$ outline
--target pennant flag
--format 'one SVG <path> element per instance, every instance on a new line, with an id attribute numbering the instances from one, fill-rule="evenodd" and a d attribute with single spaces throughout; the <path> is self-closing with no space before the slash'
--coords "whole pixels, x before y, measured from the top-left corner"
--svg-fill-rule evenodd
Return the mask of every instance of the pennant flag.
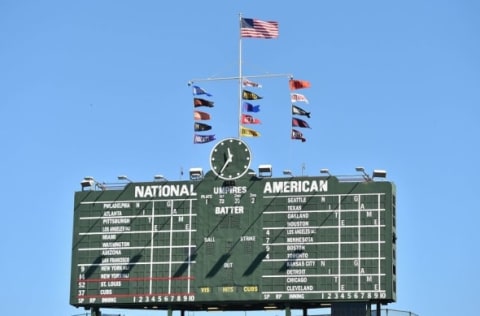
<path id="1" fill-rule="evenodd" d="M 297 130 L 293 129 L 292 130 L 291 138 L 294 139 L 298 139 L 302 141 L 303 142 L 307 141 L 306 140 L 301 132 Z"/>
<path id="2" fill-rule="evenodd" d="M 214 102 L 212 101 L 207 100 L 199 98 L 194 98 L 193 103 L 194 103 L 194 107 L 206 106 L 207 107 L 214 107 Z"/>
<path id="3" fill-rule="evenodd" d="M 247 100 L 254 100 L 261 99 L 263 98 L 254 93 L 247 90 L 243 90 L 242 93 L 242 99 Z"/>
<path id="4" fill-rule="evenodd" d="M 303 80 L 298 80 L 290 79 L 289 82 L 289 86 L 290 90 L 295 90 L 305 88 L 310 88 L 311 85 L 309 81 Z"/>
<path id="5" fill-rule="evenodd" d="M 305 128 L 310 128 L 310 127 L 306 121 L 296 118 L 292 118 L 292 126 L 295 126 Z"/>
<path id="6" fill-rule="evenodd" d="M 247 79 L 243 79 L 242 83 L 244 87 L 245 86 L 258 88 L 262 88 L 263 87 L 259 84 L 251 81 Z"/>
<path id="7" fill-rule="evenodd" d="M 308 104 L 309 103 L 307 98 L 304 95 L 296 93 L 291 93 L 291 102 L 304 102 Z"/>
<path id="8" fill-rule="evenodd" d="M 201 135 L 195 134 L 194 137 L 194 144 L 207 143 L 211 141 L 215 140 L 215 135 Z"/>
<path id="9" fill-rule="evenodd" d="M 299 107 L 295 105 L 292 105 L 292 113 L 293 115 L 297 115 L 308 116 L 306 117 L 310 118 L 310 113 L 312 112 L 308 112 Z"/>
<path id="10" fill-rule="evenodd" d="M 253 117 L 253 116 L 246 114 L 242 114 L 241 120 L 242 124 L 261 124 L 261 121 L 258 119 Z"/>
<path id="11" fill-rule="evenodd" d="M 252 129 L 241 126 L 241 136 L 250 137 L 259 137 L 260 135 L 260 133 Z"/>
<path id="12" fill-rule="evenodd" d="M 210 115 L 207 113 L 199 111 L 194 111 L 194 120 L 210 120 Z"/>
<path id="13" fill-rule="evenodd" d="M 212 127 L 210 125 L 202 123 L 199 123 L 195 122 L 194 125 L 194 131 L 206 131 L 211 129 Z"/>
<path id="14" fill-rule="evenodd" d="M 270 39 L 277 38 L 279 34 L 279 29 L 278 22 L 274 21 L 264 21 L 255 19 L 247 18 L 241 18 L 240 34 L 242 38 L 255 38 Z"/>
<path id="15" fill-rule="evenodd" d="M 207 92 L 203 89 L 198 86 L 194 85 L 193 88 L 193 95 L 203 95 L 203 94 L 208 96 L 211 97 L 212 95 Z"/>
<path id="16" fill-rule="evenodd" d="M 243 102 L 243 111 L 246 112 L 259 112 L 260 110 L 260 105 L 253 105 L 247 102 Z"/>

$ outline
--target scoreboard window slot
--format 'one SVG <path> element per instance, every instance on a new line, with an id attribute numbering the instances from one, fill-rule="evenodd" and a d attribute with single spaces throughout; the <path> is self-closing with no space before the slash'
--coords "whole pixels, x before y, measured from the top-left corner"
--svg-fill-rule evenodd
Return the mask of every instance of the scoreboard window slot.
<path id="1" fill-rule="evenodd" d="M 341 252 L 340 254 L 341 258 L 354 258 L 358 257 L 359 249 L 357 244 L 342 244 L 341 247 Z"/>
<path id="2" fill-rule="evenodd" d="M 357 241 L 359 240 L 358 229 L 359 228 L 342 228 L 341 231 L 341 241 L 352 242 Z"/>
<path id="3" fill-rule="evenodd" d="M 225 243 L 225 253 L 230 253 L 232 249 L 233 243 L 234 242 L 230 240 L 226 240 Z"/>
<path id="4" fill-rule="evenodd" d="M 360 257 L 365 258 L 375 258 L 379 257 L 378 246 L 377 244 L 362 244 L 361 247 L 360 253 Z"/>
<path id="5" fill-rule="evenodd" d="M 334 244 L 320 244 L 316 246 L 317 250 L 317 254 L 318 253 L 320 258 L 334 258 L 338 257 L 338 245 Z"/>
<path id="6" fill-rule="evenodd" d="M 222 217 L 219 224 L 219 228 L 224 229 L 231 229 L 235 228 L 236 229 L 240 228 L 240 216 L 236 215 L 226 215 Z"/>
<path id="7" fill-rule="evenodd" d="M 347 210 L 357 210 L 359 207 L 358 195 L 348 195 L 346 196 L 342 196 L 341 201 L 341 209 L 342 211 Z"/>
<path id="8" fill-rule="evenodd" d="M 333 212 L 323 213 L 317 213 L 313 219 L 312 217 L 312 222 L 314 221 L 318 225 L 322 227 L 330 227 L 338 225 L 339 221 L 338 217 L 338 213 L 335 211 L 331 211 Z"/>
<path id="9" fill-rule="evenodd" d="M 359 282 L 358 276 L 352 276 L 348 275 L 342 277 L 342 285 L 343 283 L 345 287 L 342 289 L 346 291 L 350 291 L 357 290 L 359 286 L 358 280 Z M 355 273 L 355 270 L 354 272 L 351 273 Z"/>
<path id="10" fill-rule="evenodd" d="M 379 237 L 378 230 L 376 227 L 363 227 L 359 230 L 361 231 L 361 240 L 364 242 L 371 242 L 378 241 Z"/>
<path id="11" fill-rule="evenodd" d="M 245 241 L 247 242 L 243 242 L 244 248 L 244 253 L 249 254 L 253 254 L 254 248 L 254 242 L 252 241 Z"/>
<path id="12" fill-rule="evenodd" d="M 207 242 L 203 245 L 205 246 L 205 251 L 206 255 L 211 255 L 215 254 L 215 243 L 213 242 Z"/>
<path id="13" fill-rule="evenodd" d="M 155 222 L 154 222 L 156 230 L 161 231 L 169 231 L 171 226 L 171 217 L 168 217 L 163 216 L 159 217 L 155 217 Z M 152 226 L 151 220 L 150 222 L 149 220 L 148 223 L 147 227 L 144 227 L 148 230 L 151 230 Z"/>
<path id="14" fill-rule="evenodd" d="M 171 249 L 171 256 L 170 260 L 177 262 L 178 261 L 184 261 L 188 259 L 188 254 L 189 248 L 187 247 L 182 247 L 178 248 L 175 248 Z"/>
<path id="15" fill-rule="evenodd" d="M 378 273 L 378 259 L 363 259 L 360 261 L 360 265 L 362 269 L 362 271 L 366 274 L 374 274 Z"/>
<path id="16" fill-rule="evenodd" d="M 233 268 L 224 269 L 226 268 L 224 268 L 221 274 L 222 274 L 222 282 L 223 280 L 224 284 L 229 285 L 234 283 L 234 276 L 233 278 L 234 273 Z"/>
<path id="17" fill-rule="evenodd" d="M 333 227 L 329 228 L 325 228 L 320 231 L 319 234 L 322 234 L 318 237 L 321 242 L 328 243 L 336 242 L 340 241 L 337 239 L 339 238 L 338 233 L 338 227 Z"/>

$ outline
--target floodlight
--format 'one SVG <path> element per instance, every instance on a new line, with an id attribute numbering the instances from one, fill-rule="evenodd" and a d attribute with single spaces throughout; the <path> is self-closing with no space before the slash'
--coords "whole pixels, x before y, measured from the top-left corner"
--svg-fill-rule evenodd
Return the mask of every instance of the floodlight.
<path id="1" fill-rule="evenodd" d="M 86 176 L 88 177 L 84 177 L 84 178 L 81 182 L 81 186 L 83 191 L 85 188 L 92 187 L 95 183 L 95 181 L 93 177 Z"/>
<path id="2" fill-rule="evenodd" d="M 293 174 L 291 170 L 283 170 L 283 174 L 286 175 L 293 177 Z"/>
<path id="3" fill-rule="evenodd" d="M 133 181 L 129 179 L 126 175 L 120 175 L 116 178 L 118 178 L 118 180 L 124 180 L 130 182 L 130 183 L 133 182 Z"/>
<path id="4" fill-rule="evenodd" d="M 329 169 L 325 168 L 321 169 L 320 168 L 320 173 L 323 174 L 328 174 L 326 175 L 331 176 L 330 171 L 329 173 Z"/>
<path id="5" fill-rule="evenodd" d="M 203 179 L 203 169 L 200 167 L 192 167 L 194 168 L 190 168 L 189 172 L 190 180 L 199 180 Z"/>
<path id="6" fill-rule="evenodd" d="M 372 180 L 369 175 L 365 172 L 365 168 L 360 166 L 361 167 L 357 167 L 354 169 L 358 172 L 361 172 L 363 177 L 365 181 L 370 181 Z"/>
<path id="7" fill-rule="evenodd" d="M 163 175 L 159 174 L 155 175 L 154 176 L 154 181 L 168 181 Z"/>
<path id="8" fill-rule="evenodd" d="M 375 178 L 386 178 L 387 173 L 386 170 L 376 169 L 374 169 L 372 175 L 372 179 Z"/>
<path id="9" fill-rule="evenodd" d="M 268 164 L 261 164 L 263 165 L 259 165 L 258 170 L 259 176 L 262 177 L 271 177 L 272 175 L 272 165 Z"/>

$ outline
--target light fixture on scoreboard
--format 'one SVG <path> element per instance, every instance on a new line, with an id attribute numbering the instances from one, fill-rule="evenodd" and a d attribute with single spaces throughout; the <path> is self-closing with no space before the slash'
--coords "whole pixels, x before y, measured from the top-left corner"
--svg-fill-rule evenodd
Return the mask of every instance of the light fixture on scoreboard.
<path id="1" fill-rule="evenodd" d="M 326 168 L 322 168 L 321 170 L 320 168 L 320 173 L 322 174 L 326 174 L 330 177 L 331 175 L 329 171 L 330 170 Z"/>
<path id="2" fill-rule="evenodd" d="M 192 167 L 194 168 L 190 168 L 189 172 L 190 180 L 197 181 L 203 179 L 203 169 L 200 167 Z"/>
<path id="3" fill-rule="evenodd" d="M 94 186 L 95 182 L 94 178 L 89 176 L 85 177 L 84 178 L 81 182 L 82 191 L 86 188 L 88 188 Z"/>
<path id="4" fill-rule="evenodd" d="M 98 187 L 101 190 L 106 190 L 107 188 L 105 184 L 106 183 L 100 183 L 90 176 L 86 176 L 81 182 L 82 191 L 86 188 L 95 189 L 95 191 Z"/>
<path id="5" fill-rule="evenodd" d="M 155 175 L 154 176 L 154 181 L 158 182 L 167 181 L 168 181 L 163 175 L 159 174 Z"/>
<path id="6" fill-rule="evenodd" d="M 272 177 L 272 165 L 268 164 L 260 164 L 258 168 L 258 173 L 259 177 Z"/>
<path id="7" fill-rule="evenodd" d="M 294 177 L 294 176 L 291 170 L 283 170 L 283 174 L 287 176 Z"/>
<path id="8" fill-rule="evenodd" d="M 130 182 L 134 182 L 125 175 L 120 175 L 116 178 L 119 180 L 123 180 L 132 183 Z"/>
<path id="9" fill-rule="evenodd" d="M 358 172 L 361 172 L 363 177 L 365 181 L 370 181 L 372 180 L 369 175 L 365 172 L 365 168 L 363 167 L 357 167 L 354 169 Z"/>
<path id="10" fill-rule="evenodd" d="M 374 169 L 372 175 L 372 179 L 375 178 L 386 178 L 387 173 L 386 170 L 376 169 Z"/>
<path id="11" fill-rule="evenodd" d="M 362 173 L 362 177 L 363 177 L 365 181 L 373 181 L 375 177 L 376 178 L 386 178 L 387 173 L 386 170 L 378 169 L 374 169 L 372 173 L 372 176 L 369 176 L 365 171 L 364 167 L 356 167 L 355 170 Z"/>

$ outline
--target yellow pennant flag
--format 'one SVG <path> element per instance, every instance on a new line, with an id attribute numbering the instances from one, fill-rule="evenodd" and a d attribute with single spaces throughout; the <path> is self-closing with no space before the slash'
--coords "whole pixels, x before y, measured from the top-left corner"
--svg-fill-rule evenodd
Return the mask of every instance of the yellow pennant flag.
<path id="1" fill-rule="evenodd" d="M 247 100 L 255 100 L 262 99 L 262 97 L 250 91 L 246 90 L 242 90 L 242 99 Z"/>
<path id="2" fill-rule="evenodd" d="M 241 126 L 241 136 L 248 137 L 259 137 L 260 135 L 260 133 L 252 129 Z"/>

